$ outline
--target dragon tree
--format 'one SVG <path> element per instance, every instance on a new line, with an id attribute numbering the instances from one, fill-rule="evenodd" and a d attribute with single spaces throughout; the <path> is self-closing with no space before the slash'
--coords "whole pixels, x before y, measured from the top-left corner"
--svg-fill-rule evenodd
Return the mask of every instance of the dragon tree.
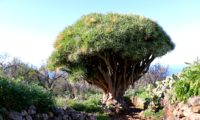
<path id="1" fill-rule="evenodd" d="M 151 63 L 156 57 L 160 57 L 164 55 L 168 52 L 174 49 L 175 45 L 167 34 L 162 28 L 162 27 L 155 22 L 145 17 L 133 14 L 122 14 L 112 13 L 104 14 L 92 13 L 82 17 L 72 25 L 65 28 L 58 36 L 55 42 L 54 47 L 55 49 L 50 57 L 48 61 L 48 65 L 50 69 L 56 68 L 60 68 L 69 72 L 69 79 L 76 80 L 84 80 L 91 84 L 96 86 L 102 89 L 103 95 L 102 102 L 106 104 L 114 104 L 123 102 L 122 98 L 126 90 L 132 85 L 143 75 L 147 72 Z"/>

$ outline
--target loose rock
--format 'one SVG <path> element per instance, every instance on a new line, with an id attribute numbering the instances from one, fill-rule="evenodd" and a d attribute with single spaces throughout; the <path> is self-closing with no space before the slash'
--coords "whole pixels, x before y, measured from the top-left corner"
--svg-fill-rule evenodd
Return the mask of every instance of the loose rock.
<path id="1" fill-rule="evenodd" d="M 10 118 L 12 120 L 22 120 L 22 118 L 23 118 L 21 113 L 12 111 L 10 112 L 9 113 L 8 118 Z"/>

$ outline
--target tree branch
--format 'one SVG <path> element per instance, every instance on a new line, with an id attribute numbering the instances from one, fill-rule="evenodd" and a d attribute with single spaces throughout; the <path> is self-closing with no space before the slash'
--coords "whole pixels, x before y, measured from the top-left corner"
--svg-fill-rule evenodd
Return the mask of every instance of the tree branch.
<path id="1" fill-rule="evenodd" d="M 108 71 L 108 75 L 111 76 L 113 74 L 113 70 L 111 64 L 110 66 L 109 58 L 109 54 L 108 56 L 106 52 L 102 52 L 104 53 L 104 56 L 103 56 L 100 54 L 97 55 L 105 62 L 105 63 L 107 67 Z"/>

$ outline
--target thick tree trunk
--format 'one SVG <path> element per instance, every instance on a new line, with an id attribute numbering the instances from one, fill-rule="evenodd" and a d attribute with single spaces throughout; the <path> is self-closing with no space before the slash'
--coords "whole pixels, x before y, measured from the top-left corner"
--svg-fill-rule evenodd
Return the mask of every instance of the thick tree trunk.
<path id="1" fill-rule="evenodd" d="M 96 67 L 94 64 L 93 68 L 96 73 L 94 77 L 89 80 L 88 78 L 88 83 L 95 85 L 100 88 L 104 91 L 102 101 L 102 103 L 108 106 L 110 105 L 118 109 L 125 109 L 128 107 L 127 106 L 123 98 L 124 92 L 128 89 L 129 85 L 134 84 L 134 82 L 138 80 L 144 73 L 146 73 L 148 69 L 151 62 L 152 62 L 154 58 L 151 54 L 145 58 L 141 60 L 137 60 L 133 61 L 128 59 L 119 58 L 121 57 L 111 52 L 101 52 L 103 53 L 97 55 L 101 59 L 96 59 L 95 65 L 97 63 L 98 63 Z"/>
<path id="2" fill-rule="evenodd" d="M 119 112 L 124 110 L 128 108 L 128 105 L 127 107 L 125 100 L 124 102 L 123 94 L 124 96 L 124 91 L 116 90 L 113 91 L 112 89 L 112 92 L 103 92 L 102 103 L 107 106 L 111 106 L 114 110 L 114 112 Z"/>

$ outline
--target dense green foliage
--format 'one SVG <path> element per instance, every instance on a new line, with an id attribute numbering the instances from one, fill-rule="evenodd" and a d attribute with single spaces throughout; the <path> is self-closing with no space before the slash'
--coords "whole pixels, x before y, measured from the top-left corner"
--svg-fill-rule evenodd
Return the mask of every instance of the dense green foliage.
<path id="1" fill-rule="evenodd" d="M 84 16 L 80 19 L 73 25 L 69 26 L 60 33 L 54 45 L 55 49 L 48 61 L 48 65 L 50 69 L 61 68 L 69 73 L 69 79 L 75 81 L 85 80 L 89 83 L 94 85 L 102 89 L 103 93 L 103 103 L 111 104 L 111 102 L 107 102 L 112 99 L 114 103 L 121 108 L 127 107 L 121 100 L 125 92 L 132 83 L 132 85 L 143 75 L 147 72 L 152 61 L 157 57 L 163 56 L 168 52 L 174 49 L 174 45 L 170 38 L 161 27 L 155 22 L 149 19 L 142 16 L 130 14 L 121 14 L 113 13 L 103 14 L 93 13 Z M 121 103 L 117 104 L 114 100 Z"/>
<path id="2" fill-rule="evenodd" d="M 60 33 L 55 43 L 55 49 L 49 60 L 49 68 L 62 67 L 66 67 L 76 76 L 77 72 L 80 74 L 78 80 L 80 77 L 84 77 L 84 71 L 88 75 L 95 74 L 95 70 L 91 64 L 95 62 L 95 58 L 89 59 L 93 56 L 97 57 L 100 52 L 106 51 L 112 54 L 118 53 L 117 54 L 119 58 L 127 58 L 133 60 L 139 60 L 147 56 L 152 55 L 155 57 L 161 56 L 165 54 L 174 48 L 174 44 L 171 42 L 169 37 L 157 23 L 149 19 L 142 16 L 129 14 L 120 15 L 115 13 L 103 14 L 92 13 L 88 15 L 84 16 L 71 26 L 67 27 L 64 31 Z M 90 67 L 86 65 L 89 63 Z M 77 63 L 79 67 L 77 69 Z"/>
<path id="3" fill-rule="evenodd" d="M 193 96 L 197 96 L 200 95 L 200 88 L 199 90 L 200 84 L 200 60 L 198 59 L 192 64 L 191 64 L 182 71 L 180 75 L 180 80 L 178 80 L 174 86 L 174 89 L 176 97 L 181 101 L 185 101 L 189 98 Z"/>
<path id="4" fill-rule="evenodd" d="M 103 109 L 103 108 L 100 102 L 100 94 L 96 93 L 98 94 L 90 93 L 90 95 L 88 95 L 86 100 L 79 100 L 69 99 L 64 102 L 68 105 L 66 106 L 68 106 L 75 109 L 75 110 L 84 112 L 89 113 L 95 114 L 95 115 L 97 118 L 97 120 L 108 120 L 108 116 Z"/>
<path id="5" fill-rule="evenodd" d="M 4 78 L 0 78 L 0 106 L 9 110 L 20 110 L 25 109 L 30 106 L 33 105 L 37 107 L 39 111 L 46 111 L 50 109 L 54 106 L 54 101 L 53 97 L 50 93 L 41 87 L 40 87 L 36 85 L 26 85 L 20 82 L 18 82 L 14 80 L 9 80 Z"/>

